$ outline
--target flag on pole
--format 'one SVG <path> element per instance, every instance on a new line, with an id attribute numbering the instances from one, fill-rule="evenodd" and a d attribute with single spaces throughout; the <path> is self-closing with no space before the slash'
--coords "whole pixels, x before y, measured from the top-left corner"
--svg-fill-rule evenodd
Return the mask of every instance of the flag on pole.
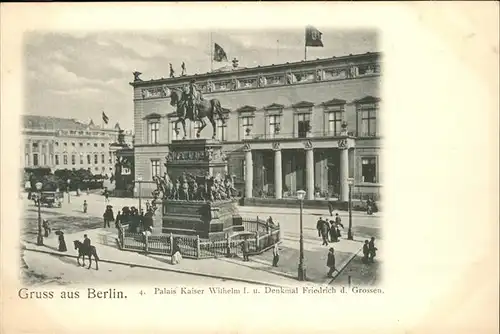
<path id="1" fill-rule="evenodd" d="M 323 47 L 323 43 L 321 39 L 322 38 L 322 34 L 319 30 L 312 26 L 307 26 L 305 32 L 305 46 L 314 47 Z"/>
<path id="2" fill-rule="evenodd" d="M 102 119 L 106 125 L 107 123 L 108 125 L 109 119 L 109 118 L 104 112 L 103 110 L 102 115 Z"/>
<path id="3" fill-rule="evenodd" d="M 225 61 L 227 62 L 228 60 L 227 55 L 223 48 L 219 45 L 216 43 L 214 43 L 214 51 L 213 60 L 219 62 Z"/>

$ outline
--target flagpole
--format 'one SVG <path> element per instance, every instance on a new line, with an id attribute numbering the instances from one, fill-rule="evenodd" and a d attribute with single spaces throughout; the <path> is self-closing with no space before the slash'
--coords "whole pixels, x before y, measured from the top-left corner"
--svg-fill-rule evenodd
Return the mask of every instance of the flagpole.
<path id="1" fill-rule="evenodd" d="M 213 70 L 213 39 L 212 32 L 210 32 L 210 69 L 212 73 Z"/>
<path id="2" fill-rule="evenodd" d="M 277 41 L 277 55 L 279 58 L 279 38 Z"/>
<path id="3" fill-rule="evenodd" d="M 306 62 L 307 58 L 307 46 L 305 46 L 304 53 L 304 59 Z"/>

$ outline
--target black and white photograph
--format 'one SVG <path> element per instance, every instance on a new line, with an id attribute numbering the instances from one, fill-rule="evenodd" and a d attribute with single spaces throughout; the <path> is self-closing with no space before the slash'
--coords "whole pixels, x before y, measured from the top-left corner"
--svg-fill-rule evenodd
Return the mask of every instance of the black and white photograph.
<path id="1" fill-rule="evenodd" d="M 164 281 L 204 284 L 231 282 L 284 286 L 306 284 L 376 286 L 381 278 L 383 259 L 381 143 L 383 137 L 379 123 L 383 58 L 376 30 L 344 30 L 308 25 L 298 29 L 131 32 L 29 32 L 24 35 L 25 111 L 22 116 L 23 147 L 20 153 L 23 177 L 19 188 L 23 203 L 21 243 L 23 278 L 27 284 L 54 284 Z"/>

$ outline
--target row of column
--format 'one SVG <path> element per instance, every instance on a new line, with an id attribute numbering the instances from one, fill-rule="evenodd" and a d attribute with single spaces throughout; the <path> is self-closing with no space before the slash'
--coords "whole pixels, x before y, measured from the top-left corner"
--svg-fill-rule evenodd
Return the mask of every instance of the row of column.
<path id="1" fill-rule="evenodd" d="M 310 200 L 314 200 L 315 196 L 314 169 L 314 152 L 312 143 L 308 141 L 305 145 L 306 165 L 305 163 L 306 175 L 306 199 Z M 340 184 L 341 186 L 340 201 L 348 201 L 348 177 L 349 173 L 348 150 L 347 148 L 340 148 Z M 282 157 L 280 143 L 273 143 L 274 159 L 275 199 L 282 199 Z M 245 198 L 253 198 L 253 164 L 252 151 L 250 146 L 247 143 L 244 147 L 245 157 Z"/>

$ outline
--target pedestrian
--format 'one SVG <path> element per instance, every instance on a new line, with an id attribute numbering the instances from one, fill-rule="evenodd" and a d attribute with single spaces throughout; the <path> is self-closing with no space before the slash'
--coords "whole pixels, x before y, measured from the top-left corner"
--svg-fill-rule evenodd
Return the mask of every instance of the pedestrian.
<path id="1" fill-rule="evenodd" d="M 62 231 L 58 231 L 59 236 L 58 237 L 59 245 L 58 250 L 61 252 L 66 252 L 67 250 L 67 248 L 64 237 L 64 233 Z"/>
<path id="2" fill-rule="evenodd" d="M 328 222 L 321 219 L 321 234 L 323 242 L 322 245 L 328 245 L 328 237 L 330 229 Z"/>
<path id="3" fill-rule="evenodd" d="M 122 219 L 121 213 L 122 212 L 118 211 L 116 216 L 115 223 L 115 227 L 118 228 L 121 224 L 121 217 Z"/>
<path id="4" fill-rule="evenodd" d="M 342 223 L 341 222 L 341 218 L 337 212 L 335 218 L 335 223 L 337 226 L 341 226 L 344 230 L 344 227 Z"/>
<path id="5" fill-rule="evenodd" d="M 334 209 L 334 205 L 332 200 L 331 202 L 328 198 L 328 207 L 330 215 L 331 216 L 333 216 Z"/>
<path id="6" fill-rule="evenodd" d="M 110 205 L 108 205 L 103 215 L 104 223 L 104 228 L 109 227 L 110 227 L 110 221 L 114 221 L 114 214 L 112 210 L 112 206 Z"/>
<path id="7" fill-rule="evenodd" d="M 331 242 L 339 242 L 336 228 L 335 223 L 333 220 L 330 220 L 330 236 Z"/>
<path id="8" fill-rule="evenodd" d="M 329 251 L 327 259 L 327 266 L 329 269 L 328 273 L 327 274 L 328 277 L 332 277 L 332 275 L 334 271 L 338 271 L 335 266 L 336 265 L 335 261 L 334 248 L 330 248 Z"/>
<path id="9" fill-rule="evenodd" d="M 172 252 L 172 265 L 179 264 L 182 259 L 181 250 L 180 252 L 179 238 L 175 238 L 173 241 Z"/>
<path id="10" fill-rule="evenodd" d="M 242 244 L 243 257 L 243 261 L 249 261 L 249 243 L 248 238 L 245 238 Z"/>
<path id="11" fill-rule="evenodd" d="M 108 203 L 109 201 L 109 193 L 107 188 L 105 188 L 104 192 L 105 202 Z"/>
<path id="12" fill-rule="evenodd" d="M 374 263 L 374 258 L 376 255 L 376 251 L 378 250 L 375 246 L 374 241 L 375 243 L 375 238 L 373 237 L 371 237 L 371 239 L 369 243 L 369 261 L 372 263 Z"/>
<path id="13" fill-rule="evenodd" d="M 362 262 L 364 263 L 368 263 L 369 249 L 369 241 L 367 240 L 365 240 L 363 247 L 363 257 Z"/>
<path id="14" fill-rule="evenodd" d="M 321 237 L 321 232 L 322 222 L 322 218 L 320 217 L 317 222 L 318 237 Z"/>
<path id="15" fill-rule="evenodd" d="M 273 253 L 273 265 L 274 267 L 278 267 L 279 257 L 279 248 L 278 243 L 276 243 L 274 244 Z"/>
<path id="16" fill-rule="evenodd" d="M 87 213 L 87 211 L 88 205 L 86 200 L 84 200 L 83 207 L 83 213 Z"/>
<path id="17" fill-rule="evenodd" d="M 49 222 L 47 220 L 43 220 L 42 222 L 42 226 L 44 230 L 44 236 L 47 237 L 48 237 L 51 232 L 51 227 L 50 229 Z"/>

